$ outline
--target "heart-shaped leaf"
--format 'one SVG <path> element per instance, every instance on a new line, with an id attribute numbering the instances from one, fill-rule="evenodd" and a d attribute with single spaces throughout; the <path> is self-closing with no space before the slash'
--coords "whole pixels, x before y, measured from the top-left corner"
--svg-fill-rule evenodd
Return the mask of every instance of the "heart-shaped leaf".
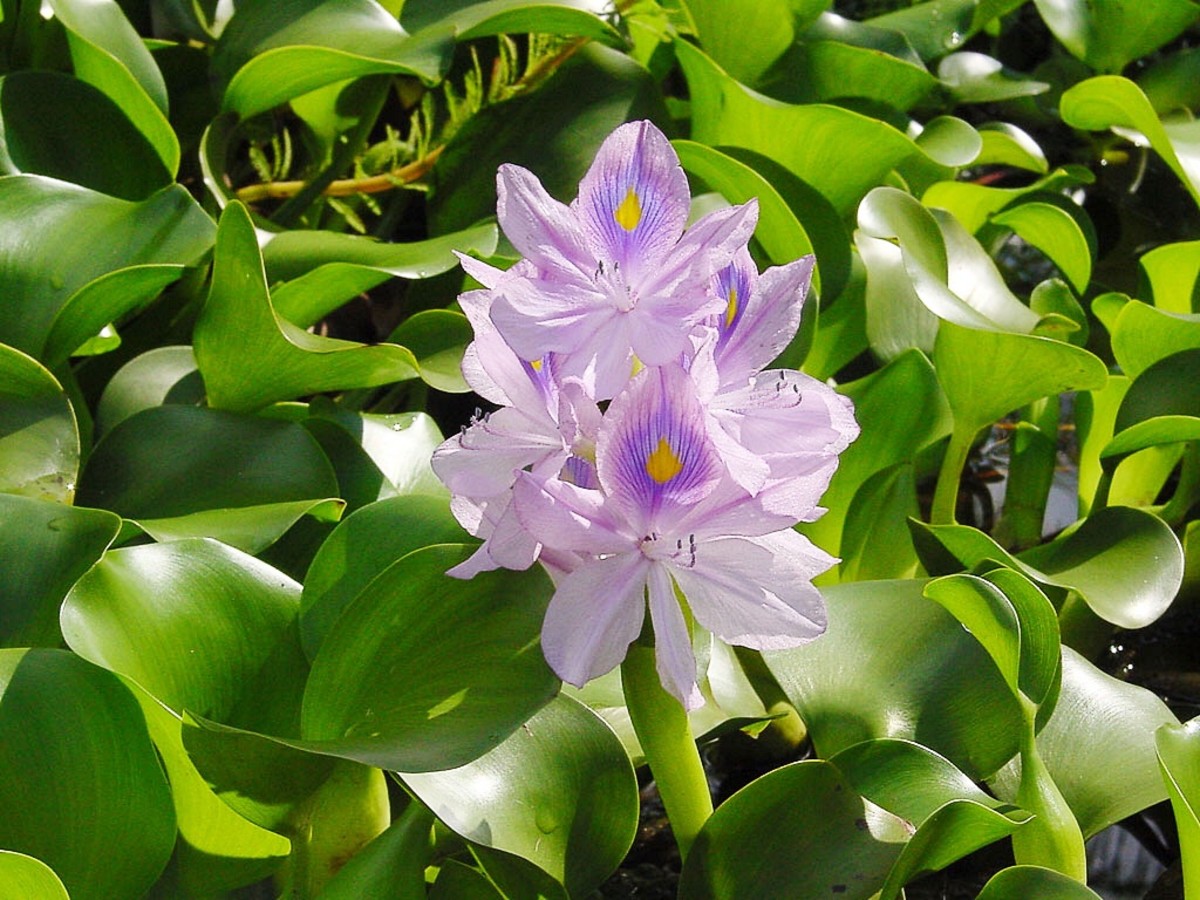
<path id="1" fill-rule="evenodd" d="M 1130 6 L 1123 4 L 1089 3 L 1084 0 L 1035 0 L 1038 11 L 1047 26 L 1070 53 L 1097 71 L 1119 73 L 1128 63 L 1157 49 L 1170 41 L 1200 17 L 1200 13 L 1195 4 L 1184 0 L 1149 0 Z"/>
<path id="2" fill-rule="evenodd" d="M 52 374 L 35 360 L 16 349 L 0 344 L 0 488 L 0 492 L 65 503 L 73 501 L 80 454 L 80 442 L 73 408 L 65 393 Z"/>

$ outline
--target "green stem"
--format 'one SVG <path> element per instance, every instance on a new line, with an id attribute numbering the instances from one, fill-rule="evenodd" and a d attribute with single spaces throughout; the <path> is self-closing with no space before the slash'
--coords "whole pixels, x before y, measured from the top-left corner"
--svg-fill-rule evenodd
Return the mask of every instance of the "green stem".
<path id="1" fill-rule="evenodd" d="M 1200 498 L 1200 446 L 1195 442 L 1189 442 L 1186 446 L 1181 466 L 1179 481 L 1170 499 L 1159 512 L 1159 516 L 1170 526 L 1177 527 L 1183 524 L 1189 511 Z"/>
<path id="2" fill-rule="evenodd" d="M 969 454 L 974 432 L 965 434 L 957 428 L 952 433 L 939 472 L 931 512 L 931 525 L 956 524 L 956 509 L 960 478 Z"/>
<path id="3" fill-rule="evenodd" d="M 1037 751 L 1034 730 L 1037 706 L 1020 696 L 1026 716 L 1020 751 L 1022 769 L 1016 800 L 1018 806 L 1035 814 L 1035 818 L 1020 827 L 1012 836 L 1015 861 L 1018 865 L 1036 865 L 1052 869 L 1086 884 L 1087 864 L 1083 836 L 1076 819 Z"/>
<path id="4" fill-rule="evenodd" d="M 656 782 L 681 855 L 685 858 L 700 830 L 713 811 L 712 800 L 697 746 L 691 732 L 686 713 L 680 702 L 663 688 L 656 670 L 654 649 L 637 642 L 631 646 L 621 669 L 624 694 L 634 729 Z"/>

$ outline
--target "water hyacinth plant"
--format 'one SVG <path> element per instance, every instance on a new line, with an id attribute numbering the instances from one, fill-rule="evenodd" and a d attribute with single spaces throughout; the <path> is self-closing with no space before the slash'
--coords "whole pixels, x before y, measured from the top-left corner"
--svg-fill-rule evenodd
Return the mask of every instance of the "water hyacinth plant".
<path id="1" fill-rule="evenodd" d="M 336 0 L 0 0 L 0 897 L 486 900 L 837 898 L 1200 898 L 1197 512 L 1200 508 L 1200 192 L 1197 133 L 1200 8 L 1193 0 Z"/>

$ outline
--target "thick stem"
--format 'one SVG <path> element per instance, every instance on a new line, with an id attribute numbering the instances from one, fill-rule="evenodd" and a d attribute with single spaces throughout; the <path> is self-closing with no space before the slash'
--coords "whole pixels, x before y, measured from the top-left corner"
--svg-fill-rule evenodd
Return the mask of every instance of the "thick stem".
<path id="1" fill-rule="evenodd" d="M 624 694 L 634 729 L 656 782 L 681 855 L 685 858 L 700 830 L 713 811 L 712 800 L 697 746 L 691 732 L 686 713 L 680 702 L 663 688 L 656 670 L 654 649 L 638 642 L 631 646 L 621 669 Z"/>
<path id="2" fill-rule="evenodd" d="M 955 524 L 958 492 L 961 475 L 969 454 L 974 432 L 964 433 L 956 428 L 951 435 L 939 473 L 931 511 L 931 525 Z"/>
<path id="3" fill-rule="evenodd" d="M 437 147 L 422 159 L 383 174 L 364 178 L 336 180 L 332 182 L 320 193 L 324 196 L 342 197 L 387 191 L 417 180 L 428 173 L 445 147 Z M 299 193 L 307 186 L 308 182 L 298 180 L 273 182 L 249 185 L 237 190 L 235 196 L 243 202 L 250 203 L 268 199 L 282 199 L 289 198 Z"/>

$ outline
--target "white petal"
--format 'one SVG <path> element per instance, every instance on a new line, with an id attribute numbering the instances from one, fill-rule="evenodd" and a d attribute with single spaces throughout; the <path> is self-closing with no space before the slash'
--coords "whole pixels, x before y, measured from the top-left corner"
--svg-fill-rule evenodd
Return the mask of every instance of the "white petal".
<path id="1" fill-rule="evenodd" d="M 616 667 L 623 660 L 629 646 L 641 631 L 645 608 L 644 595 L 649 562 L 639 553 L 631 552 L 589 562 L 567 575 L 561 580 L 548 608 L 542 631 L 542 648 L 548 663 L 560 678 L 578 687 Z"/>

